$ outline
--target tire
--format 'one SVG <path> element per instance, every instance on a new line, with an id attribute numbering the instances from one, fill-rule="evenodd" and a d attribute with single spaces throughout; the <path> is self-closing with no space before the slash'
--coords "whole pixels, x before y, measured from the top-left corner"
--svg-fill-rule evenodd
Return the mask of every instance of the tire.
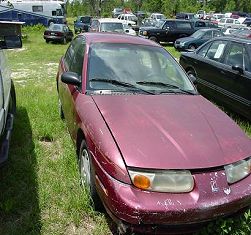
<path id="1" fill-rule="evenodd" d="M 64 113 L 62 107 L 62 105 L 60 99 L 58 99 L 58 106 L 60 118 L 63 120 L 65 119 Z"/>
<path id="2" fill-rule="evenodd" d="M 95 182 L 95 175 L 92 162 L 92 159 L 87 147 L 85 140 L 83 139 L 80 146 L 78 160 L 78 164 L 80 176 L 80 180 L 81 184 L 87 191 L 90 197 L 90 201 L 92 206 L 95 210 L 99 211 L 103 210 L 103 206 L 100 198 L 97 192 Z"/>
<path id="3" fill-rule="evenodd" d="M 9 107 L 8 112 L 14 115 L 16 114 L 16 96 L 15 89 L 13 81 L 11 81 L 11 87 L 10 96 Z"/>
<path id="4" fill-rule="evenodd" d="M 151 40 L 158 43 L 158 40 L 155 36 L 151 36 L 150 35 L 149 40 Z"/>
<path id="5" fill-rule="evenodd" d="M 67 44 L 67 41 L 65 36 L 62 40 L 62 44 L 65 44 L 63 45 Z"/>
<path id="6" fill-rule="evenodd" d="M 193 44 L 190 44 L 188 47 L 188 49 L 195 50 L 196 48 L 197 47 Z"/>
<path id="7" fill-rule="evenodd" d="M 46 39 L 46 43 L 49 43 L 49 41 L 50 40 Z"/>

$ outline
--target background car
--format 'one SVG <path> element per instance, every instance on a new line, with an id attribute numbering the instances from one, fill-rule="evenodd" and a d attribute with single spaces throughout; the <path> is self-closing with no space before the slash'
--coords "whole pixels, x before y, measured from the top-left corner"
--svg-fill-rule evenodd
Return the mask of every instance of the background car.
<path id="1" fill-rule="evenodd" d="M 178 39 L 175 41 L 174 46 L 177 50 L 188 50 L 186 49 L 194 50 L 200 46 L 207 41 L 213 38 L 214 37 L 224 36 L 224 35 L 220 30 L 216 29 L 200 29 L 193 33 L 191 36 Z"/>
<path id="2" fill-rule="evenodd" d="M 245 38 L 247 38 L 251 39 L 251 29 L 247 28 L 246 29 L 244 28 L 240 29 L 239 29 L 231 33 L 231 36 L 236 37 Z"/>
<path id="3" fill-rule="evenodd" d="M 215 219 L 221 216 L 230 215 L 250 206 L 251 201 L 250 172 L 251 141 L 234 121 L 214 105 L 198 94 L 188 77 L 174 58 L 161 46 L 149 40 L 120 34 L 98 33 L 87 33 L 76 36 L 60 62 L 56 80 L 59 98 L 59 105 L 76 148 L 81 182 L 90 194 L 93 206 L 97 209 L 103 204 L 109 215 L 118 225 L 120 231 L 130 234 L 140 231 L 144 234 L 151 232 L 155 233 L 157 225 L 168 230 L 179 228 L 187 232 L 198 223 Z"/>
<path id="4" fill-rule="evenodd" d="M 136 36 L 137 35 L 136 31 L 131 28 L 131 27 L 126 24 L 123 24 L 124 32 L 129 35 Z"/>
<path id="5" fill-rule="evenodd" d="M 72 40 L 73 36 L 74 36 L 72 31 L 71 31 L 67 25 L 63 24 L 54 24 L 52 23 L 44 32 L 44 38 L 46 42 L 46 43 L 53 42 L 60 42 L 64 44 Z"/>
<path id="6" fill-rule="evenodd" d="M 98 19 L 92 22 L 92 25 L 90 27 L 90 31 L 93 32 L 109 32 L 124 33 L 124 28 L 122 22 L 117 19 L 111 18 L 100 18 L 102 19 Z"/>
<path id="7" fill-rule="evenodd" d="M 0 165 L 7 161 L 8 155 L 10 142 L 11 132 L 12 134 L 14 116 L 16 109 L 16 97 L 14 84 L 11 79 L 7 61 L 4 51 L 4 49 L 20 48 L 22 47 L 21 34 L 21 25 L 24 23 L 16 22 L 11 22 L 5 21 L 7 22 L 0 22 Z"/>
<path id="8" fill-rule="evenodd" d="M 180 63 L 191 77 L 192 79 L 196 78 L 197 88 L 201 94 L 216 101 L 220 104 L 242 115 L 251 120 L 251 59 L 251 41 L 247 39 L 243 39 L 235 37 L 222 37 L 213 39 L 205 44 L 193 53 L 182 53 L 180 59 Z"/>
<path id="9" fill-rule="evenodd" d="M 247 26 L 245 24 L 241 24 L 239 20 L 238 19 L 228 18 L 222 18 L 218 23 L 218 27 L 222 27 L 229 28 L 227 27 L 234 28 L 239 28 Z"/>
<path id="10" fill-rule="evenodd" d="M 221 28 L 221 32 L 222 31 L 224 35 L 229 36 L 238 29 L 232 28 Z"/>
<path id="11" fill-rule="evenodd" d="M 196 18 L 194 13 L 189 13 L 179 12 L 181 13 L 177 13 L 175 17 L 177 19 L 182 19 L 191 20 L 198 19 Z"/>
<path id="12" fill-rule="evenodd" d="M 166 20 L 159 20 L 155 27 L 140 27 L 139 32 L 139 36 L 157 42 L 174 42 L 179 38 L 186 37 L 192 35 L 196 30 L 193 25 L 193 21 L 174 19 L 168 19 Z"/>
<path id="13" fill-rule="evenodd" d="M 137 32 L 139 31 L 138 20 L 138 19 L 134 14 L 130 13 L 125 13 L 127 14 L 123 14 L 119 15 L 117 19 L 121 21 L 123 25 L 124 24 L 128 24 L 127 25 L 132 27 L 132 29 L 133 29 Z"/>
<path id="14" fill-rule="evenodd" d="M 120 14 L 123 14 L 123 9 L 121 8 L 114 8 L 112 12 L 112 16 L 113 18 L 117 18 Z"/>
<path id="15" fill-rule="evenodd" d="M 146 18 L 144 19 L 143 19 L 140 26 L 143 27 L 155 27 L 155 25 L 159 22 L 151 18 Z"/>
<path id="16" fill-rule="evenodd" d="M 152 13 L 150 16 L 150 18 L 157 21 L 166 19 L 167 18 L 163 15 L 165 14 L 157 13 Z"/>
<path id="17" fill-rule="evenodd" d="M 90 16 L 78 16 L 76 20 L 74 22 L 74 30 L 75 34 L 82 32 L 88 32 L 89 30 L 90 24 L 91 26 L 91 21 L 92 17 Z"/>

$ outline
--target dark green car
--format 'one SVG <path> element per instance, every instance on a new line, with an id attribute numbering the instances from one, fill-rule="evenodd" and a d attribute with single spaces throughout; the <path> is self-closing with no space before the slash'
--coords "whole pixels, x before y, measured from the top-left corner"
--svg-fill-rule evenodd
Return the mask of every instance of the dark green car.
<path id="1" fill-rule="evenodd" d="M 186 50 L 188 49 L 193 50 L 195 49 L 207 41 L 213 38 L 213 37 L 224 36 L 224 34 L 218 29 L 206 28 L 208 29 L 202 29 L 198 30 L 190 36 L 188 37 L 180 38 L 175 41 L 174 46 L 177 50 Z"/>

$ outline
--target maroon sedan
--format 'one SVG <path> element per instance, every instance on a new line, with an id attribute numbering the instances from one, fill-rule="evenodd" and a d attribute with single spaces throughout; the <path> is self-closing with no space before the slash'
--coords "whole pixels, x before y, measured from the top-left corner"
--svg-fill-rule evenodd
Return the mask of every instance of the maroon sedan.
<path id="1" fill-rule="evenodd" d="M 77 150 L 81 180 L 90 191 L 94 206 L 98 208 L 103 204 L 111 217 L 118 223 L 120 231 L 141 231 L 145 233 L 159 227 L 185 227 L 237 212 L 251 204 L 251 141 L 235 123 L 225 114 L 199 94 L 175 59 L 161 46 L 149 40 L 131 36 L 103 33 L 86 33 L 78 36 L 74 39 L 60 62 L 57 80 L 61 117 L 65 118 L 68 128 Z"/>

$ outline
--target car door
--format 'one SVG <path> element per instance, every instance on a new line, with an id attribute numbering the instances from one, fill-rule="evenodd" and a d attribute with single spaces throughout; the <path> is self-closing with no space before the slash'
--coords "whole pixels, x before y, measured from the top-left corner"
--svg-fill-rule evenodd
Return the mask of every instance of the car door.
<path id="1" fill-rule="evenodd" d="M 196 72 L 198 85 L 197 86 L 198 90 L 204 95 L 209 97 L 213 97 L 216 99 L 221 99 L 221 94 L 218 88 L 220 85 L 223 74 L 221 73 L 222 65 L 223 65 L 222 61 L 225 50 L 228 41 L 222 40 L 215 40 L 204 45 L 197 53 L 198 53 L 197 61 L 194 61 L 195 65 L 194 65 Z"/>
<path id="2" fill-rule="evenodd" d="M 0 100 L 0 131 L 1 135 L 3 130 L 4 129 L 7 116 L 9 103 L 10 97 L 11 81 L 10 76 L 10 72 L 8 68 L 4 53 L 1 49 L 0 52 L 0 97 L 1 95 Z"/>
<path id="3" fill-rule="evenodd" d="M 62 94 L 63 98 L 62 102 L 62 106 L 65 118 L 67 122 L 68 127 L 70 134 L 74 137 L 76 136 L 77 124 L 76 120 L 77 114 L 77 112 L 75 108 L 75 101 L 77 97 L 81 92 L 81 87 L 79 87 L 72 85 L 68 85 L 64 84 L 63 87 Z M 78 74 L 81 79 L 82 79 L 82 74 L 83 62 L 85 51 L 85 41 L 83 37 L 77 37 L 72 43 L 72 49 L 71 60 L 68 71 L 74 72 Z"/>
<path id="4" fill-rule="evenodd" d="M 220 89 L 225 102 L 229 107 L 236 111 L 240 113 L 246 114 L 251 116 L 250 110 L 251 100 L 251 64 L 250 55 L 244 43 L 236 42 L 230 42 L 226 53 L 220 73 L 224 74 L 219 82 L 219 89 Z"/>
<path id="5" fill-rule="evenodd" d="M 160 32 L 157 32 L 157 35 L 159 39 L 159 41 L 168 42 L 173 41 L 173 38 L 174 32 L 176 28 L 175 22 L 173 21 L 166 21 L 164 25 L 161 27 L 163 28 L 158 31 Z"/>
<path id="6" fill-rule="evenodd" d="M 202 36 L 200 39 L 199 41 L 198 39 L 197 47 L 201 45 L 212 38 L 213 36 L 213 35 L 212 31 L 206 31 Z"/>

